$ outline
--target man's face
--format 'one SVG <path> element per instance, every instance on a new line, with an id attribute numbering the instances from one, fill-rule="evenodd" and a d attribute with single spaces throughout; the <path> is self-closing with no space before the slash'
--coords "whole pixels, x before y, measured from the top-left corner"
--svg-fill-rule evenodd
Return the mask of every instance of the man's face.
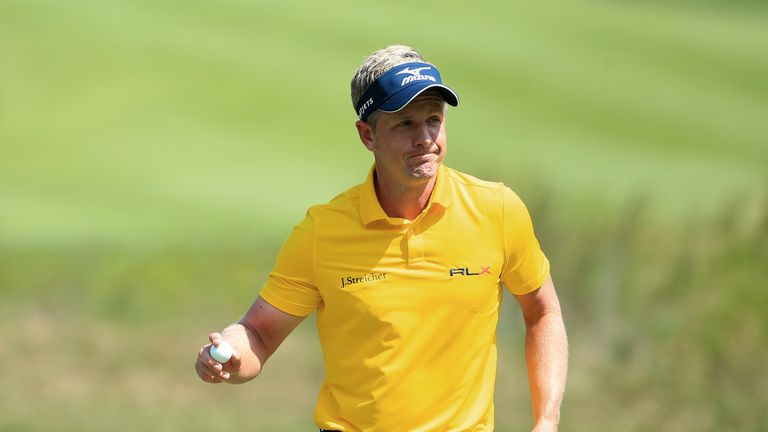
<path id="1" fill-rule="evenodd" d="M 381 113 L 374 130 L 366 123 L 358 122 L 358 130 L 365 146 L 375 154 L 377 173 L 403 185 L 424 182 L 435 176 L 439 165 L 444 159 L 446 152 L 445 117 L 444 101 L 438 90 L 430 90 L 416 98 L 402 110 L 394 113 Z"/>

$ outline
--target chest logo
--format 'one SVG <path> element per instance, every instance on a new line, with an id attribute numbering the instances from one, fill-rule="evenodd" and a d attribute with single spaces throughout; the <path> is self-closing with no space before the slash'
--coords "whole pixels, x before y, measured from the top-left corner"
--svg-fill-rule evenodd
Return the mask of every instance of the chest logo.
<path id="1" fill-rule="evenodd" d="M 341 280 L 341 288 L 344 288 L 346 286 L 358 284 L 363 282 L 367 282 L 378 281 L 383 280 L 387 278 L 387 273 L 370 273 L 360 276 L 348 276 L 340 278 Z"/>
<path id="2" fill-rule="evenodd" d="M 449 272 L 451 277 L 459 275 L 464 276 L 473 276 L 492 275 L 490 268 L 492 266 L 481 266 L 479 272 L 472 272 L 469 267 L 457 268 L 451 268 Z"/>

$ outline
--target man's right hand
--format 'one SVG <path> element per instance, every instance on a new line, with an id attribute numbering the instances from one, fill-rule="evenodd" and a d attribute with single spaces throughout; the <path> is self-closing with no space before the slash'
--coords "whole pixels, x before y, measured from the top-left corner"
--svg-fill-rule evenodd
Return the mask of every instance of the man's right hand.
<path id="1" fill-rule="evenodd" d="M 209 338 L 211 343 L 204 346 L 199 350 L 195 367 L 197 373 L 201 380 L 210 383 L 227 382 L 233 384 L 239 384 L 247 382 L 256 377 L 261 371 L 263 365 L 292 330 L 296 328 L 305 317 L 291 315 L 280 310 L 267 303 L 262 297 L 258 297 L 240 321 L 227 327 L 220 333 L 210 333 Z M 218 346 L 224 339 L 231 344 L 235 352 L 230 360 L 222 365 L 210 356 L 210 346 Z"/>
<path id="2" fill-rule="evenodd" d="M 210 343 L 204 346 L 199 350 L 195 367 L 197 374 L 201 380 L 210 383 L 219 383 L 230 380 L 233 376 L 237 376 L 240 370 L 241 364 L 241 356 L 239 352 L 235 351 L 229 361 L 223 364 L 216 361 L 210 355 L 210 346 L 218 346 L 224 340 L 221 334 L 214 332 L 209 335 Z"/>

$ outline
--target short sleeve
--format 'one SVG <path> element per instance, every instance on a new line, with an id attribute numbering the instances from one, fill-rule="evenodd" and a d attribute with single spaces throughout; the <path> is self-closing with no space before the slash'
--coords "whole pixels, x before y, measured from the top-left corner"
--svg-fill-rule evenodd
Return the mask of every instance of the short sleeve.
<path id="1" fill-rule="evenodd" d="M 316 309 L 322 300 L 315 282 L 315 275 L 314 220 L 308 212 L 306 218 L 295 227 L 293 231 L 282 247 L 277 257 L 275 265 L 260 293 L 261 297 L 273 306 L 287 313 L 297 316 L 306 316 Z"/>
<path id="2" fill-rule="evenodd" d="M 530 215 L 522 200 L 508 187 L 503 187 L 504 218 L 503 229 L 505 244 L 505 261 L 501 276 L 501 280 L 512 294 L 521 295 L 531 292 L 541 287 L 546 281 L 549 275 L 549 261 L 542 251 L 535 235 Z"/>

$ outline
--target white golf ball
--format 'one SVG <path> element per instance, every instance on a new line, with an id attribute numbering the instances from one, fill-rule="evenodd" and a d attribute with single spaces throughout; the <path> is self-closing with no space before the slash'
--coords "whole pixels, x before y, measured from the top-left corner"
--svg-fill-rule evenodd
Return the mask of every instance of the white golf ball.
<path id="1" fill-rule="evenodd" d="M 210 356 L 218 362 L 223 364 L 230 360 L 234 352 L 233 347 L 226 341 L 222 340 L 218 347 L 211 345 L 210 350 Z"/>

